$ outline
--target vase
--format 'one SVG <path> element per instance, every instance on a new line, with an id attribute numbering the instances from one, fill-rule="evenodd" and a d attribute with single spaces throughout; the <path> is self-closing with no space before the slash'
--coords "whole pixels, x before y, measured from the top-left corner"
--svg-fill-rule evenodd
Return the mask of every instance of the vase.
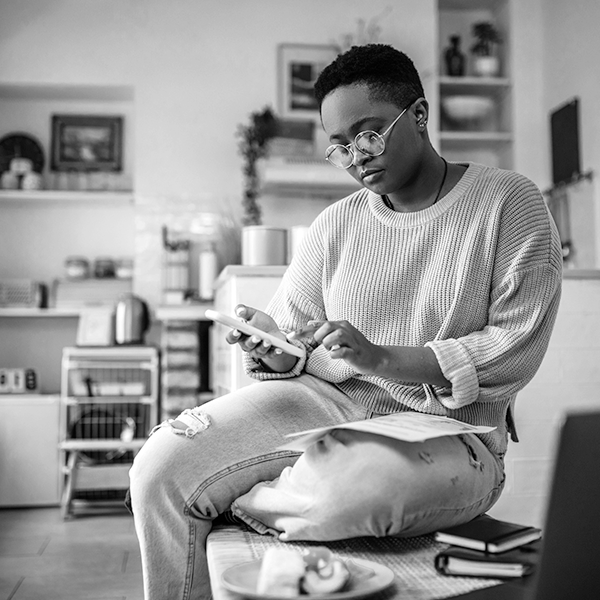
<path id="1" fill-rule="evenodd" d="M 445 51 L 444 56 L 445 58 L 447 75 L 452 76 L 463 76 L 465 71 L 465 56 L 460 49 L 460 43 L 461 39 L 460 36 L 450 36 L 450 46 Z"/>
<path id="2" fill-rule="evenodd" d="M 500 64 L 497 56 L 475 56 L 473 66 L 474 74 L 481 77 L 498 77 Z"/>

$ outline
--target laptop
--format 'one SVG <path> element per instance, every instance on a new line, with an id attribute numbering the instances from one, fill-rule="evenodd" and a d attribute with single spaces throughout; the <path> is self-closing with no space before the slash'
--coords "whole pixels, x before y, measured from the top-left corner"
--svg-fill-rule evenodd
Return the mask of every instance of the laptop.
<path id="1" fill-rule="evenodd" d="M 567 413 L 561 427 L 549 503 L 545 520 L 540 560 L 534 575 L 453 597 L 472 600 L 600 600 L 600 411 Z"/>

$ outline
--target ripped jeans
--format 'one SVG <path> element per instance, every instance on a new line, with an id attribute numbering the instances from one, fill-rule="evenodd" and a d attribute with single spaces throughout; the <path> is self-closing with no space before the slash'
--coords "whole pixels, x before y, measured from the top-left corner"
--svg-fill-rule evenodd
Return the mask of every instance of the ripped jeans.
<path id="1" fill-rule="evenodd" d="M 504 479 L 502 464 L 476 436 L 449 436 L 415 444 L 397 441 L 380 443 L 377 435 L 368 440 L 335 434 L 336 439 L 354 442 L 336 444 L 329 455 L 304 453 L 301 461 L 297 452 L 277 449 L 288 433 L 376 416 L 329 383 L 306 374 L 294 379 L 265 381 L 251 385 L 203 405 L 156 429 L 136 457 L 130 473 L 132 508 L 141 551 L 145 600 L 208 600 L 211 596 L 205 545 L 214 518 L 230 509 L 233 502 L 261 482 L 277 480 L 284 470 L 300 491 L 309 489 L 314 480 L 336 476 L 341 485 L 326 486 L 332 496 L 318 499 L 325 510 L 315 518 L 328 521 L 326 536 L 341 537 L 334 527 L 346 518 L 361 520 L 361 535 L 413 535 L 470 520 L 489 509 L 499 497 Z M 324 521 L 316 526 L 321 531 Z"/>

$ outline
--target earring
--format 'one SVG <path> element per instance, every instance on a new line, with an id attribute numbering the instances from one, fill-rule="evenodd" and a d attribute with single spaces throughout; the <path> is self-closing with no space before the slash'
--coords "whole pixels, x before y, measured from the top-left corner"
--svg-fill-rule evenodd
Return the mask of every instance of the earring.
<path id="1" fill-rule="evenodd" d="M 427 123 L 427 119 L 422 119 L 419 124 L 420 128 L 423 129 L 424 129 Z"/>

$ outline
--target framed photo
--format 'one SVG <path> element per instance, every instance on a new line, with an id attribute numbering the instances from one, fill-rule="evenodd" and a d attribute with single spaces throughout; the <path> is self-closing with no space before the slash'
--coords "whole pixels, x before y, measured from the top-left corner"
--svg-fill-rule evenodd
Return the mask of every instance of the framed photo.
<path id="1" fill-rule="evenodd" d="M 123 139 L 123 116 L 79 115 L 71 115 L 52 115 L 51 153 L 51 169 L 55 171 L 122 171 Z"/>
<path id="2" fill-rule="evenodd" d="M 318 105 L 314 95 L 314 85 L 320 73 L 328 64 L 334 60 L 338 53 L 335 46 L 324 45 L 281 44 L 278 48 L 278 110 L 281 117 L 286 118 L 308 118 L 314 120 L 318 117 Z"/>

